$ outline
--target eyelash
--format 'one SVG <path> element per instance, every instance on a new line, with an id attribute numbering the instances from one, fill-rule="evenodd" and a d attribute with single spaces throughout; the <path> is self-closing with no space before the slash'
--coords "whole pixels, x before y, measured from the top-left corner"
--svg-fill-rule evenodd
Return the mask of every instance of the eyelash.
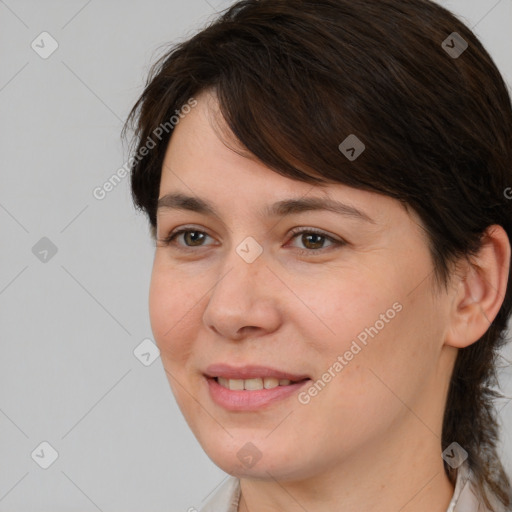
<path id="1" fill-rule="evenodd" d="M 201 230 L 189 227 L 185 227 L 171 233 L 167 238 L 159 240 L 165 248 L 171 245 L 175 245 L 178 250 L 185 252 L 193 252 L 195 248 L 186 246 L 179 246 L 174 243 L 175 238 L 184 233 L 193 232 L 204 234 L 210 236 L 208 234 Z M 346 245 L 346 242 L 342 240 L 338 240 L 328 235 L 323 231 L 312 228 L 294 228 L 291 232 L 293 239 L 302 234 L 314 234 L 318 235 L 334 244 L 329 247 L 340 247 Z M 316 253 L 321 253 L 330 248 L 325 246 L 325 248 L 315 249 L 296 249 L 300 255 L 312 256 Z M 199 248 L 204 246 L 195 246 Z"/>

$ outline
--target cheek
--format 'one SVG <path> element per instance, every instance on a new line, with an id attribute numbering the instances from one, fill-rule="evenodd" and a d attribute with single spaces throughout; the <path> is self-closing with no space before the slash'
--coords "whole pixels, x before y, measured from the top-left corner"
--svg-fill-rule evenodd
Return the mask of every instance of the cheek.
<path id="1" fill-rule="evenodd" d="M 294 290 L 301 303 L 296 307 L 288 309 L 290 313 L 301 327 L 302 339 L 320 354 L 341 354 L 350 347 L 352 341 L 359 335 L 364 338 L 365 328 L 372 326 L 380 319 L 379 315 L 384 314 L 391 308 L 396 299 L 395 295 L 384 288 L 379 289 L 375 279 L 370 276 L 357 276 L 346 273 L 343 277 L 318 280 L 316 286 L 311 286 L 311 281 L 304 283 L 296 283 Z M 389 316 L 394 315 L 394 309 Z"/>
<path id="2" fill-rule="evenodd" d="M 190 293 L 190 283 L 185 284 L 172 278 L 172 272 L 166 271 L 160 271 L 158 267 L 154 267 L 152 274 L 149 293 L 149 312 L 152 331 L 163 360 L 168 361 L 174 365 L 182 363 L 188 357 L 194 337 L 193 332 L 199 324 L 199 320 L 193 315 L 197 315 L 197 296 Z"/>
<path id="3" fill-rule="evenodd" d="M 326 373 L 330 369 L 335 375 L 331 389 L 337 389 L 337 396 L 349 401 L 362 399 L 366 393 L 361 390 L 383 387 L 371 370 L 401 388 L 409 381 L 422 378 L 423 363 L 431 363 L 436 356 L 435 344 L 437 331 L 435 308 L 428 294 L 428 288 L 418 287 L 413 294 L 409 293 L 415 283 L 415 279 L 407 276 L 405 264 L 401 273 L 386 272 L 348 273 L 341 279 L 324 283 L 320 294 L 314 287 L 300 286 L 295 289 L 310 311 L 303 308 L 294 314 L 303 334 L 302 339 L 315 354 L 311 360 L 316 362 L 317 379 L 325 374 L 325 381 L 331 378 Z"/>
<path id="4" fill-rule="evenodd" d="M 331 400 L 339 405 L 341 409 L 331 412 L 337 419 L 349 410 L 352 414 L 350 421 L 358 423 L 358 415 L 365 419 L 363 423 L 368 422 L 367 428 L 371 429 L 372 421 L 386 418 L 390 419 L 403 411 L 403 403 L 411 404 L 420 396 L 429 380 L 432 372 L 436 367 L 440 341 L 440 328 L 436 320 L 436 311 L 427 294 L 412 299 L 392 302 L 393 295 L 389 295 L 391 303 L 386 299 L 367 308 L 366 315 L 360 316 L 343 330 L 344 326 L 340 324 L 340 331 L 344 334 L 338 339 L 337 346 L 331 345 L 326 361 L 328 367 L 332 366 L 339 354 L 342 356 L 341 369 L 332 380 L 332 384 L 325 396 L 325 407 Z M 388 321 L 379 319 L 381 312 Z M 391 308 L 394 303 L 397 307 Z"/>

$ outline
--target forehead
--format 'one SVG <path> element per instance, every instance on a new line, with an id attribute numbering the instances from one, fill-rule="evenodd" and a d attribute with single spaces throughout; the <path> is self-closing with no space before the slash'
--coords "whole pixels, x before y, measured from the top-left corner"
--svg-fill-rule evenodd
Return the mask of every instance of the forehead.
<path id="1" fill-rule="evenodd" d="M 361 190 L 339 183 L 311 184 L 284 176 L 269 168 L 243 149 L 230 130 L 220 112 L 216 96 L 210 92 L 205 91 L 196 97 L 197 105 L 179 121 L 174 130 L 167 148 L 162 169 L 158 209 L 158 214 L 175 209 L 188 210 L 221 218 L 222 212 L 232 209 L 255 209 L 260 216 L 281 216 L 322 209 L 343 215 L 347 218 L 376 224 L 395 215 L 413 215 L 399 202 L 392 198 L 374 192 Z"/>

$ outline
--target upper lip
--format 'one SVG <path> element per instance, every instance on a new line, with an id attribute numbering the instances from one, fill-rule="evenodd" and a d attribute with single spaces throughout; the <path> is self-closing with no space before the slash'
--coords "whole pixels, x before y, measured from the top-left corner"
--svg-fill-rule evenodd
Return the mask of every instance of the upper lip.
<path id="1" fill-rule="evenodd" d="M 255 365 L 248 365 L 241 367 L 234 367 L 226 364 L 218 363 L 210 365 L 206 368 L 205 375 L 212 378 L 216 377 L 220 377 L 228 379 L 244 379 L 272 377 L 279 379 L 287 379 L 291 381 L 299 381 L 309 378 L 309 376 L 302 374 L 295 374 L 288 372 L 275 369 L 271 367 Z"/>

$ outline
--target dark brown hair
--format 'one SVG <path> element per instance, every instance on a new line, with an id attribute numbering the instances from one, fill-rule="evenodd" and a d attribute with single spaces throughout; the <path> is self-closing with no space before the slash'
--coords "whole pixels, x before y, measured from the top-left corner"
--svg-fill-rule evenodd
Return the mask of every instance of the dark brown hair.
<path id="1" fill-rule="evenodd" d="M 500 224 L 512 240 L 512 202 L 503 192 L 512 185 L 512 108 L 509 93 L 496 65 L 472 31 L 446 9 L 427 0 L 241 0 L 230 7 L 192 38 L 176 44 L 152 66 L 144 91 L 132 110 L 124 128 L 133 127 L 137 150 L 130 173 L 134 205 L 147 214 L 155 238 L 156 212 L 163 158 L 173 130 L 168 120 L 194 96 L 207 89 L 216 92 L 223 117 L 240 145 L 274 171 L 289 178 L 314 184 L 340 183 L 390 196 L 419 213 L 427 233 L 437 284 L 447 286 L 455 262 L 476 254 L 487 226 Z M 493 510 L 488 497 L 493 494 L 508 508 L 512 503 L 512 488 L 497 453 L 498 425 L 493 399 L 500 396 L 496 390 L 498 350 L 504 345 L 506 329 L 512 306 L 512 279 L 509 271 L 506 295 L 498 314 L 481 339 L 458 352 L 447 399 L 442 432 L 442 450 L 456 440 L 468 453 L 470 467 L 485 504 Z M 365 143 L 365 151 L 351 162 L 337 147 L 351 133 Z M 444 43 L 455 32 L 469 45 L 458 57 L 448 52 Z M 454 483 L 454 471 L 445 463 L 446 473 Z M 157 146 L 141 155 L 151 139 Z"/>

